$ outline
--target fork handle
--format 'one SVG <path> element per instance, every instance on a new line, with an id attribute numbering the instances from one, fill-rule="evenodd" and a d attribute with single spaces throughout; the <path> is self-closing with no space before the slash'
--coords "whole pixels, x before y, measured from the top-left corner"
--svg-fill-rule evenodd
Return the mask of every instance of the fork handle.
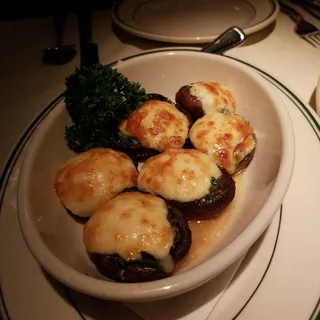
<path id="1" fill-rule="evenodd" d="M 78 23 L 80 36 L 80 64 L 83 66 L 89 66 L 93 64 L 99 63 L 99 55 L 98 48 L 97 44 L 93 42 L 92 35 L 92 15 L 91 10 L 80 4 L 79 5 L 77 12 Z"/>
<path id="2" fill-rule="evenodd" d="M 291 17 L 294 22 L 298 22 L 302 20 L 304 20 L 301 14 L 291 7 L 285 4 L 281 1 L 279 1 L 280 7 L 282 12 L 286 13 L 287 14 Z"/>
<path id="3" fill-rule="evenodd" d="M 67 16 L 67 13 L 63 11 L 57 10 L 53 12 L 53 16 L 52 17 L 55 30 L 56 40 L 56 47 L 58 47 L 62 46 L 63 37 L 63 33 L 66 20 Z"/>

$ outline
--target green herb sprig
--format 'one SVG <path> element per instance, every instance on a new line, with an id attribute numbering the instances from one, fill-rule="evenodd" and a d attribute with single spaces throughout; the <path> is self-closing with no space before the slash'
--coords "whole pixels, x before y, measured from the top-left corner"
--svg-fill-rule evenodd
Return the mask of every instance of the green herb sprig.
<path id="1" fill-rule="evenodd" d="M 118 150 L 133 144 L 137 144 L 137 140 L 125 136 L 121 134 L 118 128 L 120 121 L 126 117 L 148 99 L 145 89 L 138 83 L 129 81 L 126 77 L 115 69 L 105 65 L 97 64 L 89 67 L 78 67 L 71 75 L 67 77 L 65 82 L 66 88 L 64 95 L 67 110 L 72 120 L 73 124 L 65 128 L 65 138 L 69 147 L 76 152 L 83 152 L 95 147 L 106 147 Z"/>

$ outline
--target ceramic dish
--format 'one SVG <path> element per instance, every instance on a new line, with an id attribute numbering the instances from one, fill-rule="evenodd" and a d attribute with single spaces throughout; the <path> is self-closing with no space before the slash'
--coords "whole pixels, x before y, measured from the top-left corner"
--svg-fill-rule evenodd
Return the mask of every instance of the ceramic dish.
<path id="1" fill-rule="evenodd" d="M 57 167 L 73 155 L 64 142 L 64 128 L 69 120 L 63 103 L 58 104 L 37 130 L 29 148 L 20 174 L 18 204 L 20 225 L 28 247 L 42 266 L 54 277 L 75 290 L 100 298 L 127 301 L 142 301 L 159 299 L 179 294 L 192 289 L 210 280 L 234 262 L 248 249 L 267 227 L 278 209 L 289 185 L 294 163 L 294 140 L 290 118 L 278 96 L 263 79 L 241 64 L 224 57 L 194 51 L 180 50 L 169 50 L 142 54 L 129 59 L 121 60 L 115 67 L 133 81 L 139 81 L 146 88 L 147 92 L 158 92 L 172 99 L 179 86 L 198 80 L 207 81 L 216 81 L 224 84 L 232 90 L 237 98 L 237 112 L 250 121 L 257 134 L 258 145 L 253 161 L 242 175 L 237 198 L 227 215 L 221 215 L 221 219 L 229 219 L 219 231 L 215 230 L 212 234 L 221 233 L 218 237 L 210 239 L 211 244 L 183 270 L 166 279 L 146 283 L 128 284 L 110 282 L 99 274 L 89 259 L 82 241 L 82 224 L 77 223 L 66 213 L 54 191 L 53 182 Z"/>
<path id="2" fill-rule="evenodd" d="M 129 33 L 140 37 L 159 41 L 175 43 L 203 43 L 210 42 L 225 30 L 231 26 L 236 25 L 244 30 L 247 35 L 258 31 L 272 23 L 276 18 L 279 11 L 279 7 L 277 1 L 271 0 L 252 0 L 246 1 L 228 0 L 224 1 L 206 0 L 197 1 L 189 0 L 182 1 L 178 0 L 168 0 L 164 1 L 158 0 L 123 0 L 116 4 L 113 9 L 112 16 L 113 22 L 118 26 Z"/>
<path id="3" fill-rule="evenodd" d="M 317 164 L 320 160 L 319 139 L 320 135 L 318 118 L 313 110 L 304 103 L 293 93 L 271 76 L 250 66 L 269 82 L 277 92 L 289 111 L 295 130 L 295 147 L 297 152 L 293 177 L 282 207 L 274 218 L 268 230 L 253 246 L 230 285 L 208 317 L 208 313 L 201 313 L 203 305 L 215 299 L 215 290 L 219 276 L 208 283 L 209 289 L 214 294 L 206 296 L 201 290 L 198 294 L 205 298 L 196 304 L 193 294 L 189 300 L 184 294 L 175 299 L 173 308 L 167 303 L 163 309 L 163 303 L 131 304 L 124 307 L 120 304 L 94 299 L 75 292 L 55 281 L 44 272 L 28 250 L 21 234 L 17 217 L 17 186 L 22 161 L 33 131 L 57 105 L 59 98 L 51 103 L 36 119 L 24 134 L 12 153 L 1 178 L 0 237 L 0 269 L 1 289 L 0 310 L 5 320 L 24 320 L 28 318 L 36 320 L 81 320 L 103 320 L 107 313 L 111 318 L 116 316 L 120 319 L 137 320 L 149 319 L 154 317 L 175 319 L 202 320 L 208 319 L 214 320 L 289 319 L 297 320 L 302 319 L 315 320 L 319 305 L 320 289 L 320 280 L 318 276 L 320 265 L 320 257 L 316 254 L 320 238 L 318 227 L 320 220 L 319 212 L 320 201 L 318 194 L 320 184 Z M 305 166 L 305 151 L 307 143 L 311 162 L 309 166 Z M 309 189 L 308 198 L 299 196 L 305 189 Z M 184 306 L 185 313 L 175 312 L 180 305 Z M 128 307 L 132 308 L 135 312 L 130 311 Z M 303 236 L 296 237 L 297 233 Z M 23 260 L 23 269 L 20 268 Z"/>

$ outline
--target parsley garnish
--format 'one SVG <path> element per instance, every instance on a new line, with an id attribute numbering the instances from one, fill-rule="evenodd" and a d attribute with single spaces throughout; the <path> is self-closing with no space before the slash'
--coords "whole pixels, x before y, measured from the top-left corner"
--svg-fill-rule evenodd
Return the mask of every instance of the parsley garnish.
<path id="1" fill-rule="evenodd" d="M 72 120 L 73 124 L 65 129 L 65 138 L 69 147 L 76 152 L 83 152 L 88 150 L 93 147 L 106 147 L 120 150 L 126 146 L 137 145 L 138 140 L 124 136 L 119 131 L 118 127 L 120 120 L 124 119 L 135 109 L 148 99 L 145 89 L 141 87 L 139 83 L 131 82 L 123 75 L 115 69 L 105 65 L 97 64 L 89 67 L 78 67 L 71 75 L 66 78 L 66 89 L 64 96 L 67 110 Z"/>

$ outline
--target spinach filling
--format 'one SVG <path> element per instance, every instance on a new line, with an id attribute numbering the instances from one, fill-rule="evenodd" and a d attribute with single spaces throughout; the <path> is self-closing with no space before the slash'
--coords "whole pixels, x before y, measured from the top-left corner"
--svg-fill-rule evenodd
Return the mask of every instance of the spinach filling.
<path id="1" fill-rule="evenodd" d="M 187 220 L 206 220 L 211 218 L 218 214 L 223 209 L 232 201 L 235 195 L 235 182 L 232 177 L 227 171 L 224 167 L 219 167 L 222 175 L 218 178 L 211 177 L 211 183 L 206 195 L 201 198 L 200 199 L 186 202 L 182 202 L 175 200 L 166 200 L 173 207 L 177 208 L 182 212 Z"/>
<path id="2" fill-rule="evenodd" d="M 220 180 L 221 179 L 212 177 L 211 179 L 211 183 L 208 194 L 207 194 L 205 198 L 208 199 L 214 197 L 219 190 L 221 189 L 221 185 Z"/>

